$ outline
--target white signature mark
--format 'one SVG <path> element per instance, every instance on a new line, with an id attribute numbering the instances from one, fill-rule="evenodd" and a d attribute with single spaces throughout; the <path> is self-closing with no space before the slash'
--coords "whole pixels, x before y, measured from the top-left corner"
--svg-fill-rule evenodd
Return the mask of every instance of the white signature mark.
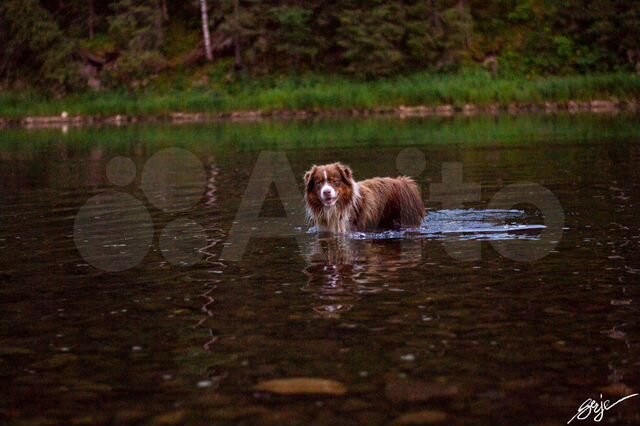
<path id="1" fill-rule="evenodd" d="M 602 401 L 602 394 L 600 394 L 600 402 L 590 398 L 584 401 L 580 406 L 577 413 L 567 422 L 567 424 L 571 423 L 574 419 L 583 420 L 587 419 L 594 413 L 593 421 L 600 422 L 603 418 L 605 412 L 621 402 L 625 400 L 639 395 L 638 393 L 634 393 L 618 400 L 612 404 L 607 400 Z"/>

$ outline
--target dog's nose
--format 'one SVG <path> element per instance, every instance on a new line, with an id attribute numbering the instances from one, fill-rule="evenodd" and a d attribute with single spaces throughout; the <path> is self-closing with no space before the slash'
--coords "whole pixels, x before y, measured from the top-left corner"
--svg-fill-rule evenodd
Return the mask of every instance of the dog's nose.
<path id="1" fill-rule="evenodd" d="M 331 195 L 331 191 L 330 189 L 326 189 L 322 191 L 322 195 L 326 197 L 330 197 Z"/>

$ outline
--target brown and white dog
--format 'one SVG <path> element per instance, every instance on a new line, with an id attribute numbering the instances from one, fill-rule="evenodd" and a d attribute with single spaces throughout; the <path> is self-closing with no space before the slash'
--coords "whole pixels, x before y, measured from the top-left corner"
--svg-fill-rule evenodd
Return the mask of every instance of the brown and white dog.
<path id="1" fill-rule="evenodd" d="M 357 182 L 353 178 L 351 168 L 338 162 L 325 165 L 313 166 L 304 176 L 306 191 L 305 195 L 307 216 L 316 226 L 319 232 L 347 233 L 352 231 L 365 232 L 420 226 L 425 214 L 425 208 L 418 187 L 413 179 L 403 176 L 395 178 L 379 177 Z"/>

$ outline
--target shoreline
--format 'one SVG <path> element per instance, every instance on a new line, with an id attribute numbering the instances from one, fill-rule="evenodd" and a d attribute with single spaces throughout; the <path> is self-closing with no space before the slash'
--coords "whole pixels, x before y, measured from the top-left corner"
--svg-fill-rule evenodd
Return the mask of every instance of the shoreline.
<path id="1" fill-rule="evenodd" d="M 274 110 L 270 111 L 256 110 L 247 110 L 228 112 L 175 112 L 152 115 L 130 115 L 120 114 L 105 116 L 78 115 L 72 116 L 64 112 L 55 116 L 28 116 L 20 118 L 0 118 L 0 129 L 11 128 L 22 128 L 31 129 L 106 126 L 121 126 L 139 123 L 193 124 L 215 122 L 251 122 L 273 120 L 299 120 L 336 118 L 396 117 L 400 119 L 415 118 L 490 115 L 514 115 L 567 113 L 571 114 L 588 113 L 603 114 L 636 113 L 640 112 L 640 103 L 632 99 L 623 101 L 613 100 L 596 99 L 589 101 L 550 102 L 526 104 L 513 103 L 480 105 L 470 104 L 459 106 L 448 104 L 432 106 L 427 105 L 387 107 L 368 109 L 360 109 Z"/>

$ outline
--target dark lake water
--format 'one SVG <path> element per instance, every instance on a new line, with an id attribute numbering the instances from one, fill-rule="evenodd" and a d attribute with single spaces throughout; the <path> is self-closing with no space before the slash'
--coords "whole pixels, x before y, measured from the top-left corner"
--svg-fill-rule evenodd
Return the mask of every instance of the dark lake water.
<path id="1" fill-rule="evenodd" d="M 0 135 L 0 423 L 12 425 L 239 424 L 254 425 L 364 425 L 441 423 L 461 425 L 566 424 L 587 398 L 617 400 L 640 390 L 640 123 L 636 117 L 587 115 L 407 120 L 334 121 L 40 130 L 5 130 Z M 351 166 L 357 179 L 410 173 L 419 184 L 429 213 L 422 227 L 397 233 L 318 236 L 303 223 L 302 175 L 311 165 L 339 160 Z M 263 381 L 300 377 L 333 380 L 344 386 L 327 394 L 282 395 L 254 388 Z M 640 399 L 627 399 L 604 413 L 602 424 L 640 425 Z"/>

